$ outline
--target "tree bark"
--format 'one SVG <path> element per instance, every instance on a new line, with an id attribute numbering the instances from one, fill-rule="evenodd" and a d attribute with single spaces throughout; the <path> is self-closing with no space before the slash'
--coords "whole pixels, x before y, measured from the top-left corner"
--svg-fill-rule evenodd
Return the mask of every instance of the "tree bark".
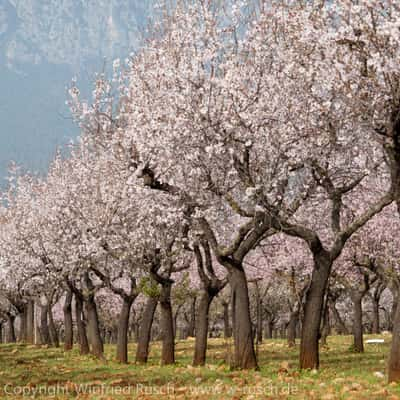
<path id="1" fill-rule="evenodd" d="M 73 330 L 72 307 L 72 302 L 73 294 L 71 290 L 67 290 L 64 304 L 63 308 L 64 320 L 64 327 L 65 333 L 64 346 L 64 350 L 67 351 L 71 350 L 73 347 Z"/>
<path id="2" fill-rule="evenodd" d="M 104 349 L 99 324 L 98 314 L 97 310 L 97 306 L 93 295 L 89 295 L 85 302 L 86 306 L 87 315 L 88 323 L 88 337 L 90 342 L 91 348 L 91 354 L 100 359 L 104 359 Z"/>
<path id="3" fill-rule="evenodd" d="M 81 298 L 77 295 L 75 295 L 75 307 L 76 323 L 77 327 L 79 344 L 80 348 L 80 353 L 81 355 L 85 355 L 89 353 L 89 347 L 85 326 L 85 324 L 82 317 L 83 311 L 83 303 Z"/>
<path id="4" fill-rule="evenodd" d="M 300 369 L 314 369 L 319 367 L 319 346 L 320 326 L 323 308 L 324 298 L 332 264 L 330 254 L 322 249 L 314 254 L 314 266 L 310 285 L 306 295 L 304 318 L 302 325 L 302 333 L 300 351 Z"/>
<path id="5" fill-rule="evenodd" d="M 148 359 L 149 351 L 149 347 L 151 335 L 151 330 L 153 322 L 154 316 L 155 311 L 159 300 L 155 297 L 148 297 L 145 308 L 143 314 L 138 336 L 138 340 L 136 356 L 136 362 L 142 363 L 146 363 Z"/>
<path id="6" fill-rule="evenodd" d="M 161 290 L 160 298 L 161 318 L 160 324 L 162 332 L 162 343 L 161 364 L 166 365 L 175 363 L 175 343 L 174 320 L 172 309 L 171 300 L 171 294 L 172 282 L 168 280 L 168 281 L 163 282 Z"/>
<path id="7" fill-rule="evenodd" d="M 213 294 L 206 290 L 204 290 L 201 295 L 200 302 L 198 308 L 198 314 L 196 320 L 196 325 L 195 350 L 193 362 L 193 366 L 201 366 L 205 365 L 207 348 L 207 344 L 209 323 L 209 308 L 214 296 Z"/>
<path id="8" fill-rule="evenodd" d="M 117 342 L 117 353 L 116 357 L 118 362 L 123 363 L 128 363 L 128 333 L 130 313 L 131 308 L 134 298 L 127 295 L 123 300 L 123 305 L 119 317 L 118 327 Z"/>
<path id="9" fill-rule="evenodd" d="M 243 369 L 258 368 L 254 346 L 249 302 L 248 287 L 246 277 L 242 265 L 230 265 L 228 277 L 232 292 L 232 306 L 233 334 L 235 347 L 234 362 L 233 367 Z"/>
<path id="10" fill-rule="evenodd" d="M 354 309 L 353 310 L 353 333 L 354 341 L 353 343 L 354 347 L 354 351 L 360 353 L 364 352 L 363 339 L 362 313 L 362 296 L 354 293 L 351 297 L 353 304 Z"/>

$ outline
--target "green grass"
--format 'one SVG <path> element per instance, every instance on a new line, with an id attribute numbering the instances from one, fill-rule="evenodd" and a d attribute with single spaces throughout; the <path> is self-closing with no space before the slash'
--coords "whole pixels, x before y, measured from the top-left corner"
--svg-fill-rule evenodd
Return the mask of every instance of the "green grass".
<path id="1" fill-rule="evenodd" d="M 289 350 L 283 340 L 266 340 L 259 348 L 260 371 L 231 371 L 227 363 L 232 351 L 232 344 L 220 339 L 212 339 L 209 343 L 208 362 L 205 367 L 195 368 L 190 366 L 194 340 L 178 341 L 176 348 L 176 364 L 172 366 L 159 366 L 160 343 L 152 343 L 151 359 L 147 365 L 120 365 L 114 361 L 114 346 L 106 345 L 106 362 L 101 362 L 89 356 L 80 356 L 76 348 L 71 353 L 58 349 L 21 345 L 0 345 L 0 399 L 48 398 L 59 399 L 77 398 L 82 399 L 223 399 L 337 399 L 400 399 L 400 385 L 387 384 L 386 367 L 389 348 L 390 336 L 385 336 L 385 345 L 365 345 L 365 354 L 352 353 L 350 349 L 352 340 L 350 336 L 328 338 L 328 347 L 321 349 L 321 367 L 319 371 L 298 371 L 298 346 Z M 132 343 L 129 350 L 130 356 L 133 360 L 135 347 Z"/>

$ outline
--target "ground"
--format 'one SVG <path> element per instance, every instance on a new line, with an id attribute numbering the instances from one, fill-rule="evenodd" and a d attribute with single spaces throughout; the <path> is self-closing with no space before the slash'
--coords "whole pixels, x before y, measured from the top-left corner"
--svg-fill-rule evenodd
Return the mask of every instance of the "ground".
<path id="1" fill-rule="evenodd" d="M 298 371 L 298 346 L 289 350 L 284 340 L 265 340 L 258 350 L 260 371 L 235 371 L 230 369 L 226 363 L 232 351 L 232 343 L 219 339 L 210 339 L 207 366 L 199 368 L 191 367 L 190 363 L 193 352 L 194 339 L 177 342 L 176 355 L 177 361 L 175 366 L 159 366 L 160 343 L 153 343 L 150 362 L 146 366 L 133 364 L 121 365 L 113 361 L 115 348 L 111 345 L 106 345 L 106 362 L 97 361 L 90 356 L 80 356 L 76 348 L 72 352 L 38 346 L 14 345 L 0 345 L 0 399 L 48 398 L 57 399 L 137 399 L 254 399 L 369 399 L 400 399 L 400 385 L 387 383 L 386 368 L 391 335 L 372 335 L 365 338 L 385 338 L 385 344 L 367 344 L 364 355 L 351 352 L 351 336 L 336 336 L 328 338 L 328 346 L 321 350 L 321 367 L 319 371 Z M 131 344 L 129 351 L 130 359 L 134 358 L 135 345 Z"/>

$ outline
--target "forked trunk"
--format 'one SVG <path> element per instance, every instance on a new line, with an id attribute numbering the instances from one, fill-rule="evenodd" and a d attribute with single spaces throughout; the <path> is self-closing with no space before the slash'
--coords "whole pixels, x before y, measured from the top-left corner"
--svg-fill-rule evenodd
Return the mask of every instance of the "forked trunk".
<path id="1" fill-rule="evenodd" d="M 138 335 L 138 340 L 136 356 L 136 362 L 142 363 L 146 363 L 148 359 L 150 339 L 151 337 L 151 330 L 153 322 L 154 316 L 158 301 L 157 297 L 148 297 L 142 319 Z"/>
<path id="2" fill-rule="evenodd" d="M 77 295 L 75 297 L 75 307 L 76 323 L 77 327 L 80 352 L 81 356 L 89 353 L 89 346 L 86 331 L 84 322 L 82 317 L 83 311 L 83 303 L 81 298 Z"/>
<path id="3" fill-rule="evenodd" d="M 314 265 L 310 287 L 307 291 L 304 314 L 304 319 L 302 325 L 302 333 L 300 351 L 300 369 L 314 369 L 319 367 L 319 345 L 320 327 L 323 308 L 324 298 L 332 264 L 329 254 L 322 250 L 314 255 Z"/>
<path id="4" fill-rule="evenodd" d="M 100 359 L 104 359 L 104 352 L 103 343 L 100 330 L 96 303 L 93 296 L 89 296 L 86 302 L 86 307 L 88 323 L 88 335 L 91 346 L 91 353 L 96 357 Z"/>
<path id="5" fill-rule="evenodd" d="M 234 351 L 234 368 L 247 369 L 258 368 L 254 346 L 251 320 L 249 302 L 248 287 L 245 273 L 241 265 L 230 266 L 229 273 L 229 281 L 232 293 L 232 313 L 233 323 Z"/>
<path id="6" fill-rule="evenodd" d="M 119 318 L 118 326 L 117 341 L 117 361 L 121 363 L 128 363 L 128 333 L 130 312 L 133 301 L 133 297 L 127 297 L 123 299 L 123 303 L 121 311 Z"/>
<path id="7" fill-rule="evenodd" d="M 160 326 L 162 331 L 162 343 L 161 364 L 166 365 L 175 363 L 175 350 L 174 323 L 174 319 L 172 310 L 171 299 L 171 292 L 172 282 L 168 281 L 163 283 L 162 286 L 160 298 L 161 316 Z"/>
<path id="8" fill-rule="evenodd" d="M 72 307 L 72 302 L 73 294 L 71 290 L 67 290 L 66 296 L 63 308 L 64 320 L 65 337 L 64 344 L 64 350 L 67 351 L 71 350 L 73 347 L 73 330 Z"/>
<path id="9" fill-rule="evenodd" d="M 363 339 L 362 315 L 362 296 L 360 295 L 353 294 L 351 297 L 353 304 L 354 309 L 353 310 L 353 323 L 354 351 L 360 353 L 364 352 Z"/>
<path id="10" fill-rule="evenodd" d="M 201 295 L 200 302 L 198 308 L 198 314 L 196 320 L 196 325 L 195 329 L 196 333 L 195 342 L 195 350 L 193 362 L 193 366 L 201 366 L 205 365 L 206 357 L 207 345 L 209 322 L 209 308 L 211 303 L 214 296 L 208 290 L 204 290 Z"/>

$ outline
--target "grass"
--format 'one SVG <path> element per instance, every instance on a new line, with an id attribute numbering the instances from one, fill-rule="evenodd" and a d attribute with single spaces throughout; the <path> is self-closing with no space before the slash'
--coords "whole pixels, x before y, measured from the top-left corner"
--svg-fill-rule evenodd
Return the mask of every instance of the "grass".
<path id="1" fill-rule="evenodd" d="M 113 361 L 115 346 L 106 345 L 106 362 L 101 362 L 89 356 L 81 357 L 76 349 L 70 352 L 57 349 L 17 344 L 0 345 L 0 399 L 48 398 L 57 399 L 170 399 L 301 399 L 335 400 L 340 399 L 358 399 L 379 400 L 383 399 L 400 400 L 400 385 L 387 383 L 386 367 L 389 348 L 390 336 L 385 336 L 385 343 L 377 345 L 365 344 L 365 354 L 352 353 L 350 349 L 352 340 L 350 336 L 333 336 L 328 339 L 328 347 L 321 349 L 321 367 L 319 371 L 298 371 L 298 346 L 292 349 L 287 348 L 285 341 L 277 339 L 265 341 L 259 348 L 260 371 L 232 371 L 227 364 L 232 349 L 230 344 L 221 339 L 213 339 L 209 341 L 208 363 L 205 367 L 193 368 L 190 364 L 193 351 L 194 340 L 178 341 L 176 348 L 176 364 L 172 366 L 159 366 L 160 343 L 153 343 L 150 362 L 146 365 L 122 365 Z M 133 343 L 129 350 L 131 359 L 135 350 Z"/>

